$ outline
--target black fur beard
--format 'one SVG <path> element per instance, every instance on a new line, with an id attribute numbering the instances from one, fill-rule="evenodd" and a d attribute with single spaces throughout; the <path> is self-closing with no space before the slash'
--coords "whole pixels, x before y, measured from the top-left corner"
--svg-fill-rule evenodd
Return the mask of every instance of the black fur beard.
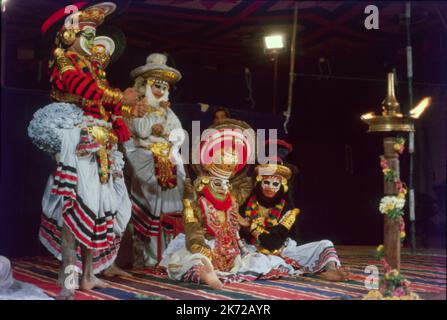
<path id="1" fill-rule="evenodd" d="M 266 197 L 263 193 L 261 183 L 257 183 L 255 187 L 254 191 L 257 200 L 260 205 L 266 208 L 270 208 L 275 206 L 275 205 L 280 203 L 285 193 L 284 192 L 283 186 L 281 184 L 280 190 L 276 193 L 274 197 L 270 198 Z"/>

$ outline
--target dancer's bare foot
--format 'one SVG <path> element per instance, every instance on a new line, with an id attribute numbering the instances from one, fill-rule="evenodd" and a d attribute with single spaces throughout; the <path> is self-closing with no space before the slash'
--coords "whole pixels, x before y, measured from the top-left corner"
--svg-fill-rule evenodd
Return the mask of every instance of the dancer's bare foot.
<path id="1" fill-rule="evenodd" d="M 346 273 L 346 272 L 339 269 L 330 269 L 319 274 L 319 276 L 323 279 L 327 281 L 340 282 L 349 280 L 349 274 Z"/>
<path id="2" fill-rule="evenodd" d="M 346 275 L 348 281 L 351 278 L 349 277 L 353 274 L 349 271 L 351 270 L 347 267 L 342 266 L 342 267 L 339 268 L 340 271 Z"/>
<path id="3" fill-rule="evenodd" d="M 120 268 L 114 263 L 113 263 L 110 267 L 103 272 L 104 277 L 108 277 L 125 276 L 129 277 L 133 276 L 129 273 Z"/>
<path id="4" fill-rule="evenodd" d="M 109 288 L 110 286 L 104 281 L 100 279 L 95 276 L 90 276 L 92 277 L 83 277 L 81 281 L 80 288 L 83 291 L 87 290 L 91 290 L 95 288 Z"/>
<path id="5" fill-rule="evenodd" d="M 200 277 L 202 281 L 210 286 L 214 289 L 220 289 L 224 286 L 222 282 L 218 279 L 217 275 L 212 265 L 209 261 L 208 259 L 202 258 L 201 261 L 203 265 L 199 267 L 199 271 Z"/>
<path id="6" fill-rule="evenodd" d="M 69 289 L 63 288 L 56 297 L 56 300 L 74 300 L 75 298 L 75 290 L 71 289 Z"/>

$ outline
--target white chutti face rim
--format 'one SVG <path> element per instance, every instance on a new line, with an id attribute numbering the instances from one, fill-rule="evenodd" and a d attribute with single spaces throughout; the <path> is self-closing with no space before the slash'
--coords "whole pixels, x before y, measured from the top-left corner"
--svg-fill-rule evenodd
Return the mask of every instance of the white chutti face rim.
<path id="1" fill-rule="evenodd" d="M 80 41 L 80 45 L 83 51 L 90 55 L 91 53 L 92 52 L 88 49 L 87 40 L 83 37 L 81 37 Z"/>

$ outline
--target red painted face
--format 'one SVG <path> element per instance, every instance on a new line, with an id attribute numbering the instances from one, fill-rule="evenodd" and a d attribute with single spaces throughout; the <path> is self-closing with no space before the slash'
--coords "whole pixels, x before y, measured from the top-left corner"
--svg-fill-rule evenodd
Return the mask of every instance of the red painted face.
<path id="1" fill-rule="evenodd" d="M 275 176 L 262 176 L 261 185 L 263 195 L 268 198 L 272 198 L 277 194 L 280 189 L 281 185 L 281 177 Z"/>

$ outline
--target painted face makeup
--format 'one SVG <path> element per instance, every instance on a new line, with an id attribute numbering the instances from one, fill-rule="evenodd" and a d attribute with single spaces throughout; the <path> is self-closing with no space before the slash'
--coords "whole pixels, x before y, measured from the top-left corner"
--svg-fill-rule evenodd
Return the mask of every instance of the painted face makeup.
<path id="1" fill-rule="evenodd" d="M 96 35 L 96 31 L 94 28 L 90 27 L 86 27 L 79 33 L 81 34 L 80 39 L 80 44 L 81 48 L 88 54 L 91 54 L 91 51 L 94 45 L 94 40 Z"/>
<path id="2" fill-rule="evenodd" d="M 160 99 L 169 88 L 167 84 L 154 83 L 151 87 L 152 93 L 157 99 Z"/>
<path id="3" fill-rule="evenodd" d="M 264 195 L 265 196 L 269 198 L 273 198 L 280 189 L 281 187 L 281 177 L 275 176 L 263 176 L 261 181 L 261 185 L 262 191 Z"/>
<path id="4" fill-rule="evenodd" d="M 228 192 L 230 188 L 230 184 L 229 180 L 220 178 L 212 177 L 210 177 L 210 183 L 211 191 L 212 191 L 214 195 L 219 196 L 219 198 L 221 198 L 225 197 Z"/>

